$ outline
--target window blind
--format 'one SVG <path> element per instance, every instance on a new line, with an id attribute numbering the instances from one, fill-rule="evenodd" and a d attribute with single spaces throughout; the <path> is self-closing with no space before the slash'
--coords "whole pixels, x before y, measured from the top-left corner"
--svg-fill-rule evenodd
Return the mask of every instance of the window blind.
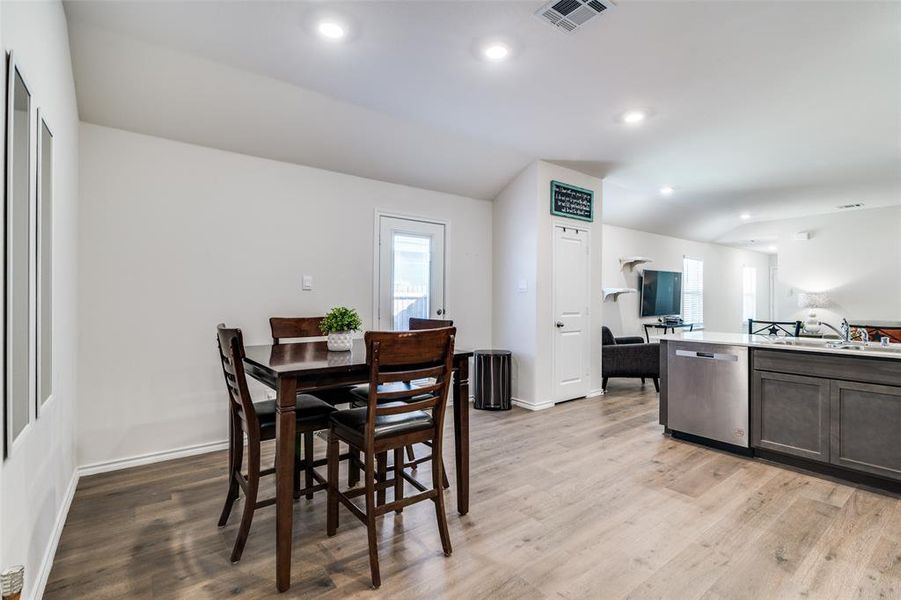
<path id="1" fill-rule="evenodd" d="M 703 326 L 703 260 L 689 257 L 683 257 L 683 282 L 682 315 L 683 320 L 687 323 L 692 323 L 698 326 Z"/>

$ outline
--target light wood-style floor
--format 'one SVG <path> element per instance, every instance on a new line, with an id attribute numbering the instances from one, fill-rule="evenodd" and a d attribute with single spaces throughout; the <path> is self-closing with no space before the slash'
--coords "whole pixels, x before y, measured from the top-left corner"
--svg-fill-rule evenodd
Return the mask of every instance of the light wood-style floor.
<path id="1" fill-rule="evenodd" d="M 337 537 L 325 536 L 325 496 L 296 504 L 293 588 L 281 597 L 274 590 L 274 509 L 258 511 L 242 561 L 235 566 L 227 560 L 237 527 L 240 503 L 225 529 L 215 527 L 225 491 L 226 455 L 221 452 L 81 479 L 44 596 L 47 600 L 85 598 L 348 598 L 640 598 L 715 599 L 816 598 L 901 598 L 901 503 L 900 499 L 666 438 L 657 424 L 657 398 L 652 388 L 612 382 L 607 397 L 570 402 L 540 413 L 472 411 L 472 503 L 470 515 L 459 517 L 451 493 L 447 496 L 454 555 L 443 557 L 431 503 L 422 503 L 382 519 L 379 535 L 383 585 L 377 593 L 370 589 L 365 527 L 343 509 Z"/>

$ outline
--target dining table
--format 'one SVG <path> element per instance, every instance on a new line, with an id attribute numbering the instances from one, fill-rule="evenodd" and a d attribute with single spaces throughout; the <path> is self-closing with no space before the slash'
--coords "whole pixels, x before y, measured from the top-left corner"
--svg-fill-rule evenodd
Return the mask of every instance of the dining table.
<path id="1" fill-rule="evenodd" d="M 351 351 L 330 352 L 325 341 L 311 341 L 248 346 L 245 351 L 244 363 L 246 374 L 276 391 L 276 583 L 278 591 L 283 592 L 290 588 L 293 529 L 295 432 L 296 428 L 296 399 L 298 393 L 369 383 L 369 368 L 366 361 L 366 348 L 363 339 L 355 339 Z M 452 405 L 455 447 L 456 505 L 460 515 L 467 514 L 469 507 L 469 360 L 474 352 L 455 348 L 453 363 Z"/>

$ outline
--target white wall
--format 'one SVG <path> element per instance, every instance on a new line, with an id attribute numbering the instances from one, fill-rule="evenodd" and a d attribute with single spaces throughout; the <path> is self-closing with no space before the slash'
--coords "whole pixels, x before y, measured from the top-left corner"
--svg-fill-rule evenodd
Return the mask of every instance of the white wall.
<path id="1" fill-rule="evenodd" d="M 372 316 L 374 214 L 379 209 L 448 221 L 447 309 L 458 328 L 460 347 L 490 346 L 491 313 L 491 203 L 236 154 L 83 123 L 81 131 L 81 262 L 80 301 L 81 411 L 78 453 L 80 464 L 92 464 L 220 441 L 226 437 L 225 395 L 215 345 L 215 325 L 221 321 L 244 328 L 247 344 L 269 343 L 269 315 L 317 315 L 340 303 L 357 308 L 369 328 Z M 313 275 L 314 291 L 301 291 L 301 274 Z"/>
<path id="2" fill-rule="evenodd" d="M 493 341 L 495 346 L 513 351 L 513 396 L 519 405 L 533 409 L 547 408 L 553 405 L 553 343 L 554 339 L 552 242 L 554 223 L 577 225 L 590 230 L 590 262 L 592 302 L 590 309 L 590 393 L 600 391 L 600 270 L 602 202 L 601 180 L 570 169 L 538 160 L 520 173 L 495 199 L 493 223 L 494 279 Z M 553 217 L 550 213 L 550 180 L 558 180 L 595 191 L 595 221 L 591 224 Z M 526 290 L 520 291 L 520 283 L 525 283 Z"/>
<path id="3" fill-rule="evenodd" d="M 26 568 L 25 598 L 35 597 L 48 572 L 57 535 L 75 479 L 75 439 L 77 364 L 77 309 L 76 283 L 78 276 L 77 246 L 78 140 L 78 117 L 64 12 L 60 2 L 7 2 L 0 2 L 0 44 L 6 52 L 11 50 L 30 88 L 35 106 L 39 107 L 54 135 L 53 246 L 53 397 L 42 408 L 39 416 L 21 435 L 8 458 L 0 463 L 0 565 L 24 564 Z M 6 76 L 1 85 L 5 93 Z"/>
<path id="4" fill-rule="evenodd" d="M 536 377 L 537 332 L 534 325 L 537 317 L 537 279 L 538 273 L 537 242 L 538 211 L 534 209 L 538 178 L 538 163 L 534 162 L 520 173 L 493 201 L 492 235 L 493 279 L 492 341 L 495 347 L 512 351 L 512 396 L 520 401 L 533 399 Z"/>
<path id="5" fill-rule="evenodd" d="M 654 260 L 644 266 L 649 269 L 682 272 L 684 255 L 704 260 L 704 328 L 709 331 L 732 332 L 743 331 L 742 312 L 742 267 L 747 266 L 757 268 L 757 318 L 768 318 L 769 278 L 769 257 L 765 254 L 716 244 L 686 240 L 604 224 L 603 247 L 603 287 L 622 287 L 640 290 L 638 282 L 640 268 L 634 272 L 620 269 L 620 257 L 641 256 Z M 603 322 L 617 335 L 644 335 L 643 322 L 656 322 L 656 318 L 640 318 L 640 293 L 620 295 L 616 301 L 608 300 L 603 305 Z M 652 330 L 652 335 L 663 333 Z"/>
<path id="6" fill-rule="evenodd" d="M 797 295 L 800 291 L 827 292 L 835 304 L 830 309 L 817 311 L 818 318 L 837 325 L 843 317 L 855 320 L 901 320 L 901 206 L 819 215 L 803 218 L 750 224 L 729 235 L 740 238 L 767 237 L 774 240 L 778 248 L 777 261 L 776 316 L 781 319 L 807 319 L 807 310 L 798 308 Z M 809 231 L 810 239 L 806 241 L 795 241 L 794 234 L 801 231 Z"/>

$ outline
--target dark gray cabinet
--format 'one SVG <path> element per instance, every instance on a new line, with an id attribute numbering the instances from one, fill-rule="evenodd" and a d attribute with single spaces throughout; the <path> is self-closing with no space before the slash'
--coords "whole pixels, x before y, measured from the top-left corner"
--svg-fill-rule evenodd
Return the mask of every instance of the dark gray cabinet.
<path id="1" fill-rule="evenodd" d="M 828 355 L 760 350 L 752 353 L 751 424 L 751 446 L 901 481 L 901 362 Z"/>
<path id="2" fill-rule="evenodd" d="M 829 461 L 830 451 L 830 381 L 813 377 L 760 371 L 754 371 L 752 382 L 751 421 L 751 442 L 752 446 L 825 462 Z"/>
<path id="3" fill-rule="evenodd" d="M 831 381 L 831 447 L 830 462 L 836 465 L 859 470 L 896 479 L 901 479 L 901 388 L 888 386 L 840 381 Z"/>

